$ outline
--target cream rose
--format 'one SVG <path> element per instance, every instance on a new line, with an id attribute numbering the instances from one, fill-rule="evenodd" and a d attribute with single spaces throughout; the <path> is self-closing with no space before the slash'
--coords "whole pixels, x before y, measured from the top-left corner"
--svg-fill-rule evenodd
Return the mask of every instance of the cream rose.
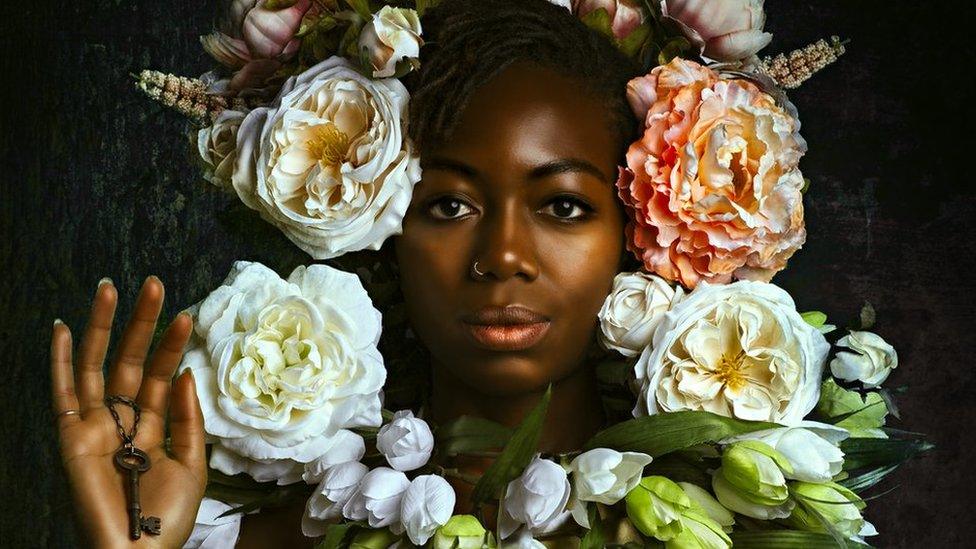
<path id="1" fill-rule="evenodd" d="M 210 466 L 231 476 L 244 471 L 259 481 L 277 480 L 281 484 L 300 480 L 305 464 L 353 438 L 343 429 L 380 426 L 381 420 L 379 393 L 385 379 L 385 367 L 376 346 L 381 331 L 381 318 L 356 276 L 324 265 L 300 266 L 285 280 L 260 263 L 238 261 L 223 284 L 190 310 L 195 316 L 194 332 L 188 344 L 180 370 L 192 369 L 209 440 L 213 444 Z"/>
<path id="2" fill-rule="evenodd" d="M 212 125 L 199 130 L 197 137 L 197 146 L 200 157 L 204 165 L 204 178 L 211 183 L 219 187 L 231 190 L 231 180 L 237 156 L 236 141 L 239 128 L 245 117 L 245 113 L 228 109 L 221 112 Z"/>
<path id="3" fill-rule="evenodd" d="M 790 295 L 775 285 L 752 281 L 741 281 L 727 285 L 701 285 L 667 313 L 655 331 L 652 343 L 640 356 L 635 366 L 637 380 L 641 386 L 638 405 L 634 411 L 636 416 L 683 410 L 703 410 L 729 417 L 796 425 L 817 404 L 822 374 L 829 347 L 822 333 L 802 320 Z"/>
<path id="4" fill-rule="evenodd" d="M 317 260 L 363 249 L 379 249 L 386 238 L 401 231 L 403 217 L 410 202 L 414 184 L 420 179 L 419 159 L 405 135 L 408 97 L 407 89 L 396 79 L 372 80 L 356 72 L 348 61 L 334 56 L 287 80 L 272 107 L 254 109 L 244 120 L 238 133 L 238 159 L 232 179 L 234 188 L 244 203 L 284 232 L 289 239 Z"/>
<path id="5" fill-rule="evenodd" d="M 362 29 L 359 40 L 359 47 L 371 66 L 373 77 L 390 77 L 395 75 L 398 61 L 407 60 L 416 65 L 423 42 L 421 38 L 422 30 L 420 19 L 415 10 L 406 8 L 395 8 L 387 5 L 382 7 Z"/>
<path id="6" fill-rule="evenodd" d="M 625 272 L 615 275 L 612 292 L 607 298 L 598 314 L 601 330 L 601 341 L 606 347 L 629 357 L 637 356 L 650 343 L 653 332 L 663 316 L 684 294 L 683 289 L 673 287 L 660 277 L 639 272 Z"/>

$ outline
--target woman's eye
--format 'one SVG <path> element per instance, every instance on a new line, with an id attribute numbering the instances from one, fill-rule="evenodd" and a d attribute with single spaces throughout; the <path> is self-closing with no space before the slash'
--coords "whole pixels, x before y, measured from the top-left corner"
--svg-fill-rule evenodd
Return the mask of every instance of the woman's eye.
<path id="1" fill-rule="evenodd" d="M 453 219 L 458 218 L 473 212 L 473 209 L 463 201 L 457 198 L 450 197 L 446 197 L 434 201 L 429 205 L 428 210 L 432 217 L 436 219 Z"/>
<path id="2" fill-rule="evenodd" d="M 560 219 L 570 220 L 583 218 L 590 213 L 593 209 L 589 204 L 579 199 L 572 197 L 557 197 L 549 202 L 542 210 L 545 213 Z"/>

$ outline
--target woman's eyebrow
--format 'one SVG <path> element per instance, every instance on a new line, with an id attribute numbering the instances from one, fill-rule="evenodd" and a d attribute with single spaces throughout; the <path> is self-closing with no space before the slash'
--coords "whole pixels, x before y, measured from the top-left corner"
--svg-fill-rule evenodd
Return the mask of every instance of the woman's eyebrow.
<path id="1" fill-rule="evenodd" d="M 421 168 L 424 170 L 434 170 L 439 169 L 454 172 L 470 180 L 482 181 L 482 176 L 476 169 L 466 164 L 447 158 L 436 156 L 421 162 Z"/>
<path id="2" fill-rule="evenodd" d="M 538 179 L 562 173 L 577 172 L 583 172 L 593 175 L 602 181 L 608 181 L 607 176 L 598 168 L 590 162 L 576 158 L 563 158 L 565 159 L 554 160 L 533 168 L 529 175 L 530 179 Z"/>

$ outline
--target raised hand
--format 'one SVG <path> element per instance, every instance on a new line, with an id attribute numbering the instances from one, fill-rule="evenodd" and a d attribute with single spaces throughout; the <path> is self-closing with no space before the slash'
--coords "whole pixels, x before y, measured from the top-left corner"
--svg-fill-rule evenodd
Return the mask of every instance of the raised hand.
<path id="1" fill-rule="evenodd" d="M 179 314 L 168 327 L 150 361 L 144 365 L 163 301 L 164 287 L 157 277 L 147 277 L 111 365 L 107 388 L 102 371 L 117 302 L 117 290 L 107 278 L 97 289 L 87 327 L 75 358 L 72 354 L 72 334 L 65 324 L 55 321 L 51 343 L 52 395 L 63 464 L 70 484 L 78 532 L 85 544 L 95 547 L 143 546 L 148 547 L 181 547 L 190 534 L 207 480 L 203 420 L 191 375 L 188 371 L 172 382 L 172 377 L 181 360 L 183 348 L 193 328 L 189 314 Z M 134 399 L 142 411 L 133 445 L 147 453 L 152 466 L 139 476 L 141 513 L 161 518 L 160 535 L 144 535 L 135 543 L 130 539 L 127 506 L 128 476 L 116 465 L 114 457 L 123 442 L 116 423 L 105 403 L 106 395 L 120 395 Z M 132 428 L 133 415 L 128 407 L 115 405 L 125 431 Z M 167 453 L 164 444 L 167 414 L 171 437 L 171 454 Z"/>

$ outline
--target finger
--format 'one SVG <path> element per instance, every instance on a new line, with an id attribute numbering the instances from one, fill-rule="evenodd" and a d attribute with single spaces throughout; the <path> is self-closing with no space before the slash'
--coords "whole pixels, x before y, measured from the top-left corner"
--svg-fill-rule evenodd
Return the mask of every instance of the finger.
<path id="1" fill-rule="evenodd" d="M 152 411 L 160 418 L 165 418 L 173 379 L 173 374 L 181 362 L 184 347 L 192 330 L 192 319 L 188 313 L 184 312 L 177 315 L 164 334 L 161 343 L 154 352 L 146 371 L 137 398 L 137 402 L 144 411 Z"/>
<path id="2" fill-rule="evenodd" d="M 134 311 L 125 329 L 109 374 L 108 394 L 113 395 L 118 394 L 135 397 L 141 383 L 143 368 L 162 305 L 164 291 L 162 282 L 153 275 L 145 280 L 138 297 Z"/>
<path id="3" fill-rule="evenodd" d="M 75 387 L 82 413 L 103 406 L 104 390 L 103 364 L 105 359 L 117 302 L 117 291 L 110 279 L 104 277 L 99 283 L 86 329 L 81 342 L 78 354 L 79 358 L 78 365 L 75 371 Z"/>
<path id="4" fill-rule="evenodd" d="M 80 410 L 75 390 L 72 368 L 72 343 L 70 330 L 60 319 L 56 319 L 53 327 L 50 353 L 51 357 L 51 381 L 53 410 L 56 415 L 59 427 L 82 420 L 78 414 L 62 415 L 67 411 Z"/>
<path id="5" fill-rule="evenodd" d="M 170 423 L 172 442 L 172 449 L 175 459 L 191 470 L 198 479 L 204 479 L 206 474 L 205 439 L 203 418 L 198 399 L 192 371 L 188 370 L 179 376 L 174 384 L 172 400 L 170 411 Z"/>

